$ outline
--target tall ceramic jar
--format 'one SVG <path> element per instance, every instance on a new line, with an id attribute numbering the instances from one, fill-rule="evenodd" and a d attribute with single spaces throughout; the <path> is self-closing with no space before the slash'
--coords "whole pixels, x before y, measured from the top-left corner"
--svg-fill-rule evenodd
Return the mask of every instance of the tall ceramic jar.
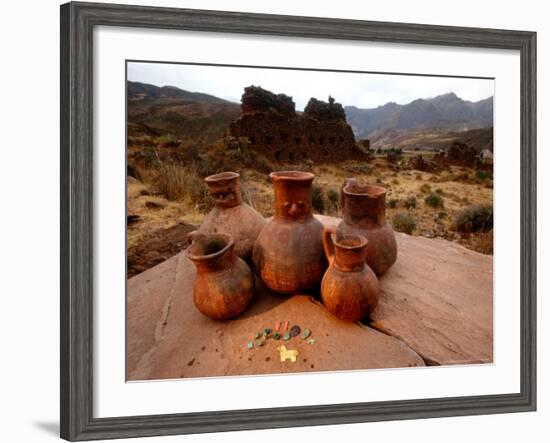
<path id="1" fill-rule="evenodd" d="M 186 255 L 195 265 L 197 272 L 193 290 L 193 301 L 198 310 L 207 317 L 218 320 L 226 320 L 236 317 L 246 309 L 253 297 L 254 281 L 254 274 L 243 260 L 235 254 L 233 238 L 227 234 L 209 234 L 205 235 L 194 232 L 190 234 L 191 245 L 187 248 Z"/>
<path id="2" fill-rule="evenodd" d="M 371 314 L 377 305 L 379 294 L 379 287 L 378 280 L 375 274 L 365 261 L 367 252 L 368 242 L 364 236 L 354 234 L 342 236 L 335 235 L 335 229 L 331 227 L 324 230 L 323 242 L 329 265 L 321 284 L 321 295 L 323 303 L 329 312 L 345 321 L 357 321 L 366 317 Z"/>
<path id="3" fill-rule="evenodd" d="M 240 184 L 240 175 L 235 172 L 222 172 L 205 178 L 205 181 L 214 200 L 215 206 L 206 217 L 197 232 L 203 234 L 226 233 L 232 235 L 235 245 L 235 251 L 238 256 L 246 260 L 251 256 L 253 246 L 259 233 L 266 223 L 265 218 L 246 203 L 242 202 Z"/>
<path id="4" fill-rule="evenodd" d="M 256 272 L 267 286 L 277 292 L 289 294 L 307 290 L 318 285 L 327 266 L 323 251 L 322 240 L 323 225 L 312 215 L 312 182 L 314 178 L 314 174 L 308 172 L 294 171 L 271 172 L 270 177 L 273 183 L 275 196 L 275 215 L 260 232 L 253 249 L 253 261 Z"/>
<path id="5" fill-rule="evenodd" d="M 369 241 L 366 249 L 366 262 L 378 276 L 384 274 L 395 262 L 397 258 L 397 245 L 394 232 L 385 217 L 385 203 L 386 189 L 379 186 L 359 183 L 355 178 L 348 178 L 340 190 L 340 205 L 343 212 L 343 220 L 337 227 L 337 232 L 340 236 L 353 234 L 362 235 Z"/>

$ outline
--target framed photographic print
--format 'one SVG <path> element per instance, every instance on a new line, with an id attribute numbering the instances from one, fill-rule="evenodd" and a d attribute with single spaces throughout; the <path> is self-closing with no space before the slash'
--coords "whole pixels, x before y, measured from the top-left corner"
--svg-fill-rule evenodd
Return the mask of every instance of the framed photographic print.
<path id="1" fill-rule="evenodd" d="M 536 176 L 536 34 L 530 32 L 70 2 L 61 9 L 61 436 L 69 441 L 527 411 L 536 409 Z"/>

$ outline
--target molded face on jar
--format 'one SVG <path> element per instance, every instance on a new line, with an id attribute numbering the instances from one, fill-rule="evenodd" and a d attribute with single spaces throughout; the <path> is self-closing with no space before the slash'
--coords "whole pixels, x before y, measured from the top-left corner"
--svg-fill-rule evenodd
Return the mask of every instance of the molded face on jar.
<path id="1" fill-rule="evenodd" d="M 274 187 L 276 212 L 274 218 L 268 222 L 259 235 L 253 249 L 253 261 L 256 271 L 266 285 L 276 292 L 289 294 L 307 290 L 317 285 L 320 281 L 327 266 L 322 245 L 322 224 L 312 216 L 311 193 L 311 186 L 314 176 L 310 173 L 298 171 L 283 171 L 270 173 Z"/>
<path id="2" fill-rule="evenodd" d="M 237 173 L 228 171 L 208 176 L 204 179 L 209 189 L 209 191 L 214 200 L 216 206 L 222 208 L 228 208 L 236 206 L 242 202 L 240 190 L 240 175 Z"/>
<path id="3" fill-rule="evenodd" d="M 205 234 L 226 233 L 233 237 L 235 244 L 235 250 L 238 256 L 247 260 L 251 254 L 253 245 L 266 222 L 265 218 L 254 209 L 241 200 L 240 177 L 238 173 L 228 171 L 206 177 L 205 181 L 211 194 L 215 201 L 215 205 L 205 218 L 199 229 L 200 233 Z"/>
<path id="4" fill-rule="evenodd" d="M 312 173 L 297 171 L 280 171 L 278 172 L 273 172 L 269 175 L 273 182 L 275 191 L 275 216 L 293 220 L 302 220 L 308 218 L 312 215 L 312 209 L 311 186 L 314 176 Z"/>

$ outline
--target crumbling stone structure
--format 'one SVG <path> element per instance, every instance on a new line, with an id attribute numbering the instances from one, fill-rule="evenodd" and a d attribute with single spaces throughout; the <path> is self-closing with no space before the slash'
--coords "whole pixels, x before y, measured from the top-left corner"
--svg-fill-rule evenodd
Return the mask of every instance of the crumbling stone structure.
<path id="1" fill-rule="evenodd" d="M 425 172 L 436 172 L 442 169 L 441 163 L 439 163 L 422 158 L 424 157 L 420 154 L 410 158 L 408 162 L 408 166 L 413 169 Z"/>
<path id="2" fill-rule="evenodd" d="M 247 137 L 251 148 L 273 161 L 287 162 L 309 160 L 317 162 L 333 162 L 352 158 L 364 159 L 368 156 L 356 145 L 354 135 L 346 120 L 344 108 L 330 96 L 328 104 L 312 97 L 302 113 L 297 113 L 292 98 L 284 94 L 276 94 L 256 86 L 250 86 L 245 88 L 241 101 L 241 116 L 230 125 L 230 135 L 234 137 Z"/>
<path id="3" fill-rule="evenodd" d="M 453 165 L 469 167 L 474 167 L 478 162 L 478 154 L 475 148 L 460 142 L 454 142 L 446 153 L 442 153 L 436 154 L 433 158 L 434 161 L 444 165 Z"/>

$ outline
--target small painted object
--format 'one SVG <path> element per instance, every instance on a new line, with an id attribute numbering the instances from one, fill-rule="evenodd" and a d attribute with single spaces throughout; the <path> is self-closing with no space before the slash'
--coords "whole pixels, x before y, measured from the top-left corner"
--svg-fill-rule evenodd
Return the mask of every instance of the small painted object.
<path id="1" fill-rule="evenodd" d="M 272 331 L 273 330 L 269 328 L 265 328 L 263 332 L 263 334 L 265 337 L 269 336 L 269 335 Z"/>
<path id="2" fill-rule="evenodd" d="M 282 171 L 271 173 L 275 195 L 275 214 L 272 220 L 268 221 L 260 233 L 254 245 L 252 257 L 255 271 L 269 288 L 276 292 L 290 294 L 310 289 L 318 285 L 327 266 L 322 247 L 322 231 L 323 227 L 320 221 L 313 217 L 312 208 L 312 184 L 315 174 L 299 171 Z"/>
<path id="3" fill-rule="evenodd" d="M 289 321 L 286 321 L 284 326 L 284 330 L 287 331 L 289 327 L 289 323 L 290 325 Z"/>
<path id="4" fill-rule="evenodd" d="M 290 340 L 291 337 L 289 332 L 286 332 L 283 337 L 283 340 L 287 341 Z"/>
<path id="5" fill-rule="evenodd" d="M 260 338 L 262 334 L 260 332 L 256 332 L 255 337 L 255 339 L 259 339 Z"/>
<path id="6" fill-rule="evenodd" d="M 250 340 L 247 344 L 247 348 L 249 349 L 253 349 L 254 347 L 254 343 L 251 341 Z"/>
<path id="7" fill-rule="evenodd" d="M 276 332 L 275 332 L 273 336 L 274 339 L 276 340 L 280 340 L 281 336 L 280 333 Z"/>
<path id="8" fill-rule="evenodd" d="M 295 325 L 293 326 L 292 326 L 289 332 L 289 333 L 291 337 L 295 337 L 299 335 L 301 331 L 301 330 L 300 326 L 296 325 Z"/>
<path id="9" fill-rule="evenodd" d="M 359 183 L 355 178 L 347 178 L 340 190 L 340 204 L 343 214 L 343 219 L 337 227 L 336 231 L 340 236 L 355 235 L 363 235 L 368 241 L 365 260 L 372 270 L 378 275 L 385 273 L 395 262 L 397 258 L 397 245 L 394 232 L 385 217 L 385 205 L 386 189 L 379 186 Z"/>
<path id="10" fill-rule="evenodd" d="M 277 348 L 280 354 L 280 361 L 285 363 L 288 359 L 292 362 L 296 362 L 297 358 L 299 354 L 298 350 L 287 350 L 285 346 L 283 345 Z"/>
<path id="11" fill-rule="evenodd" d="M 316 343 L 316 340 L 314 339 L 310 339 L 306 342 L 311 345 Z"/>
<path id="12" fill-rule="evenodd" d="M 275 331 L 279 331 L 281 326 L 281 322 L 277 322 L 275 327 Z"/>
<path id="13" fill-rule="evenodd" d="M 375 274 L 365 262 L 368 242 L 366 238 L 360 235 L 351 234 L 339 236 L 334 228 L 325 228 L 323 240 L 326 253 L 329 263 L 329 267 L 323 278 L 321 285 L 321 298 L 327 310 L 340 319 L 347 321 L 357 321 L 370 315 L 378 304 L 379 290 L 378 280 Z"/>
<path id="14" fill-rule="evenodd" d="M 301 338 L 303 339 L 307 339 L 311 334 L 311 331 L 308 329 L 304 329 L 302 332 Z"/>
<path id="15" fill-rule="evenodd" d="M 260 232 L 266 223 L 265 218 L 254 209 L 242 201 L 240 183 L 240 174 L 228 171 L 208 176 L 204 180 L 214 201 L 215 206 L 205 218 L 198 230 L 199 233 L 204 234 L 226 233 L 231 235 L 235 243 L 235 251 L 238 256 L 246 260 L 250 258 L 253 246 Z"/>
<path id="16" fill-rule="evenodd" d="M 263 339 L 260 339 L 256 340 L 256 346 L 258 347 L 262 347 L 264 345 L 265 341 L 265 339 L 261 338 Z"/>
<path id="17" fill-rule="evenodd" d="M 252 300 L 254 285 L 254 275 L 246 263 L 235 254 L 233 238 L 228 234 L 213 234 L 205 235 L 195 232 L 190 234 L 191 243 L 186 252 L 187 257 L 194 263 L 197 271 L 193 289 L 193 301 L 198 310 L 207 317 L 218 320 L 226 320 L 236 317 L 246 309 Z"/>

